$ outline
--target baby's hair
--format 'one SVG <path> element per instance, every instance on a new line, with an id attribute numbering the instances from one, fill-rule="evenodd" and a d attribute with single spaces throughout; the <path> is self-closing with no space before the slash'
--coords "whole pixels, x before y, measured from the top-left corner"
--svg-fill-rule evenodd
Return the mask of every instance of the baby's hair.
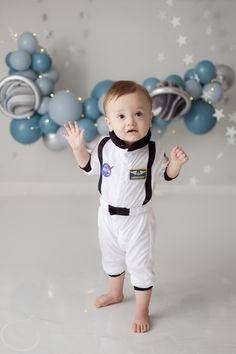
<path id="1" fill-rule="evenodd" d="M 114 82 L 108 91 L 104 99 L 103 106 L 105 114 L 106 114 L 106 106 L 107 102 L 113 99 L 117 99 L 121 96 L 132 93 L 137 92 L 139 92 L 143 94 L 147 99 L 150 104 L 150 109 L 152 109 L 152 101 L 151 97 L 148 92 L 144 87 L 137 83 L 133 81 L 123 80 L 118 81 Z"/>

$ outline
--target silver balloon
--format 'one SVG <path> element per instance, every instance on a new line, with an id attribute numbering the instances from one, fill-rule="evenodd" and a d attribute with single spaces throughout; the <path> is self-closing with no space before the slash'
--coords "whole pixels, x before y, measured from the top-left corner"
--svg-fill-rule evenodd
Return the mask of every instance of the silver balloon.
<path id="1" fill-rule="evenodd" d="M 67 147 L 61 138 L 59 134 L 55 133 L 50 133 L 48 134 L 43 134 L 43 141 L 46 147 L 52 151 L 61 151 L 67 148 Z"/>
<path id="2" fill-rule="evenodd" d="M 216 65 L 216 71 L 217 75 L 216 80 L 217 81 L 221 83 L 224 90 L 225 91 L 232 87 L 234 83 L 235 79 L 235 75 L 234 72 L 231 67 L 228 66 L 224 64 L 218 64 L 220 65 Z"/>
<path id="3" fill-rule="evenodd" d="M 0 81 L 0 108 L 3 112 L 3 113 L 12 118 L 19 119 L 29 117 L 37 110 L 39 106 L 40 96 L 39 91 L 33 81 L 23 76 L 17 75 L 11 75 Z"/>

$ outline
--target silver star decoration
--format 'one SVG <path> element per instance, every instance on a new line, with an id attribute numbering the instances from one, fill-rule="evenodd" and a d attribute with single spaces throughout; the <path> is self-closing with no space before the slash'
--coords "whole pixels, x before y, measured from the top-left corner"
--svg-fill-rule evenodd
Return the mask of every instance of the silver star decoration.
<path id="1" fill-rule="evenodd" d="M 220 151 L 217 155 L 217 159 L 221 159 L 223 157 L 223 153 L 221 152 Z"/>
<path id="2" fill-rule="evenodd" d="M 44 29 L 44 37 L 48 39 L 52 37 L 53 36 L 53 32 L 50 30 L 46 29 L 45 31 Z"/>
<path id="3" fill-rule="evenodd" d="M 210 165 L 206 165 L 203 169 L 204 173 L 210 175 L 210 174 L 212 171 L 212 167 Z"/>
<path id="4" fill-rule="evenodd" d="M 223 109 L 218 109 L 220 110 L 216 109 L 215 108 L 215 113 L 212 115 L 217 118 L 217 121 L 221 120 L 220 119 L 225 117 L 224 112 L 223 114 Z"/>
<path id="5" fill-rule="evenodd" d="M 159 52 L 158 58 L 157 58 L 160 63 L 164 61 L 165 57 L 164 53 L 162 51 L 160 54 Z"/>
<path id="6" fill-rule="evenodd" d="M 201 97 L 201 98 L 207 102 L 210 102 L 210 94 L 212 93 L 205 91 L 203 91 L 203 93 Z"/>
<path id="7" fill-rule="evenodd" d="M 229 117 L 229 121 L 231 121 L 235 123 L 236 123 L 236 111 L 229 115 L 230 119 Z"/>
<path id="8" fill-rule="evenodd" d="M 165 11 L 159 11 L 159 15 L 158 16 L 160 20 L 164 20 L 168 17 L 167 16 Z"/>
<path id="9" fill-rule="evenodd" d="M 209 37 L 212 33 L 212 27 L 209 25 L 206 30 L 206 33 Z"/>
<path id="10" fill-rule="evenodd" d="M 183 47 L 182 46 L 187 44 L 187 37 L 185 36 L 179 35 L 179 36 L 176 42 L 179 44 L 179 47 Z"/>
<path id="11" fill-rule="evenodd" d="M 175 28 L 181 24 L 180 21 L 181 20 L 180 17 L 176 17 L 174 16 L 170 22 L 173 27 Z"/>
<path id="12" fill-rule="evenodd" d="M 193 63 L 193 55 L 190 55 L 186 54 L 183 60 L 185 62 L 186 66 L 192 63 Z"/>
<path id="13" fill-rule="evenodd" d="M 191 185 L 195 185 L 200 182 L 199 181 L 195 176 L 193 178 L 192 176 L 189 180 L 189 184 Z"/>
<path id="14" fill-rule="evenodd" d="M 172 7 L 173 5 L 173 0 L 167 0 L 166 2 L 168 6 L 168 7 Z"/>
<path id="15" fill-rule="evenodd" d="M 236 138 L 232 136 L 227 139 L 227 140 L 230 146 L 231 145 L 235 145 L 236 139 Z"/>
<path id="16" fill-rule="evenodd" d="M 230 136 L 228 137 L 233 138 L 236 133 L 236 130 L 234 126 L 230 127 L 226 127 L 227 133 L 226 131 L 226 136 Z"/>
<path id="17" fill-rule="evenodd" d="M 41 16 L 41 18 L 43 22 L 47 21 L 48 17 L 46 13 L 43 13 Z"/>

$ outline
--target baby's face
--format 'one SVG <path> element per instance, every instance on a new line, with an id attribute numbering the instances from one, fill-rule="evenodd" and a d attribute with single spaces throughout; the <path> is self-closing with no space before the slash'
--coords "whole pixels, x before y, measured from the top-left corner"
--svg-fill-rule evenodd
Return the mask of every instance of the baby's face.
<path id="1" fill-rule="evenodd" d="M 114 130 L 115 133 L 118 137 L 126 142 L 128 147 L 129 146 L 146 135 L 148 131 L 151 126 L 152 115 L 150 104 L 144 94 L 140 92 L 133 92 L 135 93 L 128 94 L 121 96 L 117 99 L 113 99 L 108 101 L 106 105 L 106 122 L 110 131 Z"/>

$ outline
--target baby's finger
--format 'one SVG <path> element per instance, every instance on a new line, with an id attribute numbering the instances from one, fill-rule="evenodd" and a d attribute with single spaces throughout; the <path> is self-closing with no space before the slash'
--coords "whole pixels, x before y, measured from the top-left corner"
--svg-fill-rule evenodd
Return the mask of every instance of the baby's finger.
<path id="1" fill-rule="evenodd" d="M 73 123 L 70 121 L 69 122 L 69 126 L 71 130 L 71 132 L 74 132 L 75 131 L 75 127 Z"/>
<path id="2" fill-rule="evenodd" d="M 74 124 L 75 131 L 76 133 L 80 133 L 80 129 L 77 121 L 75 121 Z"/>

